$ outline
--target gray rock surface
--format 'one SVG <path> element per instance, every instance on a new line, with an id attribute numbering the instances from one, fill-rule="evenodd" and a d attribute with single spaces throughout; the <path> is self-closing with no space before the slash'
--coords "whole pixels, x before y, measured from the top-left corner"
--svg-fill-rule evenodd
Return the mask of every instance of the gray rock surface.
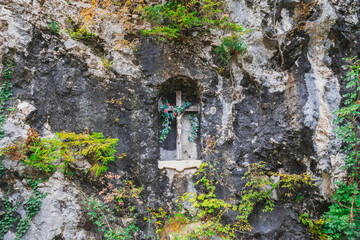
<path id="1" fill-rule="evenodd" d="M 218 143 L 217 156 L 221 163 L 221 171 L 228 174 L 224 179 L 225 184 L 218 195 L 236 198 L 244 185 L 242 178 L 248 163 L 266 161 L 271 169 L 281 169 L 290 173 L 311 172 L 316 180 L 320 193 L 313 196 L 314 200 L 322 202 L 329 198 L 334 190 L 334 181 L 344 174 L 338 169 L 342 159 L 339 154 L 340 144 L 333 131 L 334 112 L 340 105 L 344 57 L 360 55 L 360 2 L 351 0 L 320 0 L 318 7 L 320 13 L 312 18 L 316 26 L 316 34 L 299 34 L 290 38 L 286 33 L 294 27 L 292 15 L 298 1 L 227 0 L 230 18 L 254 30 L 245 39 L 250 49 L 239 64 L 231 65 L 232 79 L 227 71 L 219 73 L 221 64 L 214 53 L 214 48 L 219 42 L 219 38 L 215 37 L 202 41 L 168 44 L 160 43 L 141 36 L 136 51 L 124 49 L 115 50 L 117 31 L 121 31 L 121 23 L 114 18 L 110 24 L 101 23 L 93 28 L 100 40 L 90 45 L 72 40 L 64 30 L 55 36 L 48 27 L 49 17 L 59 22 L 61 28 L 66 29 L 66 16 L 77 16 L 79 10 L 87 4 L 80 1 L 53 0 L 49 1 L 23 0 L 3 0 L 0 4 L 0 58 L 4 63 L 15 49 L 13 80 L 18 109 L 10 115 L 5 125 L 5 138 L 0 142 L 1 146 L 25 137 L 28 126 L 34 127 L 44 135 L 63 130 L 81 132 L 86 128 L 119 139 L 118 152 L 128 156 L 110 165 L 113 172 L 131 172 L 145 187 L 148 201 L 172 202 L 176 195 L 192 188 L 192 180 L 188 172 L 184 174 L 156 168 L 160 158 L 159 145 L 160 118 L 157 105 L 162 93 L 160 89 L 167 81 L 178 78 L 187 79 L 198 87 L 198 96 L 201 107 L 199 138 L 204 140 L 214 136 Z M 80 194 L 74 185 L 55 175 L 41 190 L 48 193 L 41 211 L 26 234 L 25 239 L 96 239 L 94 234 L 78 226 L 83 214 L 79 206 Z M 307 230 L 297 221 L 296 213 L 281 206 L 269 217 L 256 217 L 252 238 L 260 239 L 308 239 Z M 110 56 L 114 62 L 113 71 L 106 70 L 101 64 L 102 56 Z M 283 63 L 276 41 L 270 37 L 277 34 L 284 57 Z M 122 105 L 111 103 L 111 99 L 122 99 Z M 199 142 L 199 154 L 204 147 L 204 143 Z M 11 239 L 11 232 L 6 238 Z"/>

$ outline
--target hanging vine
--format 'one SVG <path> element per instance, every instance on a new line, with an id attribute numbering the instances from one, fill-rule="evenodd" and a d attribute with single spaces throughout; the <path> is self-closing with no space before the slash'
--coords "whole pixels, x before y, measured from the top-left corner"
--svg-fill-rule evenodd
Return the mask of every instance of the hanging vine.
<path id="1" fill-rule="evenodd" d="M 194 142 L 197 138 L 198 134 L 197 136 L 199 125 L 199 121 L 196 115 L 197 114 L 189 114 L 189 118 L 191 123 L 192 132 L 191 130 L 189 137 L 188 138 L 189 142 Z"/>
<path id="2" fill-rule="evenodd" d="M 7 64 L 6 65 L 6 69 L 5 67 L 3 78 L 4 80 L 0 88 L 0 138 L 1 140 L 4 136 L 4 126 L 6 119 L 6 115 L 5 102 L 10 99 L 13 94 L 12 88 L 12 84 L 11 80 L 12 76 L 12 70 L 13 66 L 11 62 Z"/>
<path id="3" fill-rule="evenodd" d="M 170 122 L 175 119 L 175 117 L 180 115 L 184 113 L 186 108 L 187 108 L 192 105 L 191 104 L 190 102 L 186 102 L 180 106 L 176 107 L 171 107 L 167 100 L 166 100 L 165 104 L 162 105 L 160 109 L 161 116 L 164 120 L 162 126 L 164 126 L 163 130 L 160 131 L 161 135 L 160 138 L 160 142 L 164 142 L 171 129 Z M 197 133 L 199 125 L 199 122 L 195 114 L 190 114 L 189 116 L 191 123 L 192 130 L 189 137 L 189 141 L 192 142 L 197 138 Z"/>

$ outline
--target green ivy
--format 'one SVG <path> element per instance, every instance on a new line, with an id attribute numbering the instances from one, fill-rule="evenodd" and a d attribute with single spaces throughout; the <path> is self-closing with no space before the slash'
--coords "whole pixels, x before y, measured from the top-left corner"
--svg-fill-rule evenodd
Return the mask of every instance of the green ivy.
<path id="1" fill-rule="evenodd" d="M 42 203 L 41 199 L 42 199 L 47 195 L 45 194 L 41 194 L 37 189 L 37 184 L 41 182 L 41 180 L 34 181 L 32 180 L 28 180 L 28 182 L 33 188 L 29 199 L 28 200 L 25 204 L 25 208 L 26 214 L 25 218 L 22 218 L 19 222 L 16 229 L 16 240 L 20 240 L 21 238 L 28 229 L 30 226 L 30 221 L 39 213 Z"/>
<path id="2" fill-rule="evenodd" d="M 161 115 L 161 116 L 164 120 L 162 125 L 164 126 L 164 129 L 160 131 L 161 135 L 160 138 L 160 142 L 166 141 L 165 140 L 171 129 L 170 122 L 175 119 L 175 117 L 180 115 L 184 112 L 187 107 L 191 106 L 191 102 L 187 102 L 180 106 L 174 108 L 170 107 L 170 106 L 167 100 L 166 99 L 166 103 L 162 105 L 160 109 Z"/>
<path id="3" fill-rule="evenodd" d="M 113 210 L 106 204 L 97 198 L 93 197 L 88 197 L 84 202 L 85 208 L 90 219 L 97 227 L 99 231 L 104 233 L 105 238 L 109 240 L 129 240 L 134 239 L 132 235 L 140 229 L 136 225 L 136 214 L 131 214 L 132 221 L 128 222 L 128 226 L 126 227 L 121 226 L 118 222 L 119 220 L 116 216 L 115 210 Z M 134 210 L 135 206 L 134 205 L 130 211 Z"/>
<path id="4" fill-rule="evenodd" d="M 4 155 L 2 154 L 0 154 L 0 179 L 2 179 L 4 177 L 5 173 L 5 169 L 3 163 Z"/>
<path id="5" fill-rule="evenodd" d="M 14 216 L 14 212 L 16 211 L 20 204 L 20 201 L 18 201 L 13 207 L 12 205 L 8 199 L 6 194 L 4 199 L 2 200 L 5 207 L 5 212 L 1 212 L 0 217 L 1 215 L 0 224 L 0 239 L 3 239 L 5 234 L 8 232 L 13 225 L 19 218 L 15 217 Z"/>
<path id="6" fill-rule="evenodd" d="M 6 111 L 4 108 L 5 106 L 5 102 L 10 99 L 10 98 L 13 94 L 11 79 L 12 77 L 12 70 L 13 66 L 11 63 L 7 63 L 5 68 L 3 78 L 4 80 L 1 86 L 0 91 L 0 138 L 1 140 L 4 136 L 4 129 L 3 129 L 6 119 Z"/>
<path id="7" fill-rule="evenodd" d="M 346 87 L 350 92 L 344 95 L 345 99 L 344 106 L 335 112 L 338 116 L 334 123 L 337 124 L 337 135 L 344 143 L 343 151 L 345 155 L 344 159 L 345 165 L 341 168 L 348 171 L 347 180 L 337 182 L 338 187 L 333 197 L 333 204 L 329 207 L 329 211 L 322 216 L 325 220 L 324 231 L 328 236 L 329 239 L 360 239 L 360 198 L 359 187 L 360 151 L 359 146 L 360 140 L 358 119 L 360 107 L 360 62 L 354 58 L 348 58 L 349 65 L 345 66 L 349 69 L 345 77 Z"/>
<path id="8" fill-rule="evenodd" d="M 190 114 L 188 115 L 191 123 L 191 127 L 192 129 L 190 133 L 190 136 L 188 138 L 189 142 L 193 142 L 197 139 L 198 135 L 199 121 L 196 115 L 197 114 Z"/>

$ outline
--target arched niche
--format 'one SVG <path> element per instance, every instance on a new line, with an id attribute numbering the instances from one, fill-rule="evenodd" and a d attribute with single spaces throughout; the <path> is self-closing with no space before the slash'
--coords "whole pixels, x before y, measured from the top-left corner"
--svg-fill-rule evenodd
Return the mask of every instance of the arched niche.
<path id="1" fill-rule="evenodd" d="M 163 123 L 164 119 L 161 116 L 161 106 L 167 103 L 169 104 L 169 112 L 173 112 L 175 108 L 187 102 L 191 103 L 190 107 L 185 108 L 185 112 L 172 121 L 170 125 L 171 129 L 163 142 L 159 141 L 160 156 L 159 169 L 168 168 L 176 169 L 178 171 L 183 171 L 184 169 L 200 167 L 201 162 L 199 159 L 201 149 L 200 148 L 200 116 L 201 118 L 200 89 L 197 82 L 186 77 L 180 76 L 168 79 L 160 86 L 159 107 L 159 140 L 161 135 L 161 130 L 164 128 Z M 194 121 L 194 115 L 199 122 L 195 137 L 191 133 L 194 129 L 190 119 Z"/>

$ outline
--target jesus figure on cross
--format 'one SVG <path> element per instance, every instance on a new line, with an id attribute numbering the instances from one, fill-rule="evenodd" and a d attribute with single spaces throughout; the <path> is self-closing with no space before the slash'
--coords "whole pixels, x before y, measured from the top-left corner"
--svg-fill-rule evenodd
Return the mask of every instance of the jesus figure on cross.
<path id="1" fill-rule="evenodd" d="M 176 107 L 171 106 L 167 103 L 167 109 L 163 112 L 166 114 L 170 114 L 171 111 L 174 117 L 176 117 L 176 127 L 177 131 L 176 138 L 176 146 L 177 160 L 183 160 L 183 152 L 181 140 L 182 138 L 182 118 L 185 112 L 197 112 L 199 107 L 195 106 L 189 106 L 192 104 L 188 103 L 183 104 L 182 101 L 181 91 L 176 91 Z M 165 131 L 165 136 L 164 138 L 162 134 L 162 137 L 159 139 L 163 141 L 168 133 L 170 128 L 169 123 L 169 119 L 166 119 L 164 123 L 165 128 L 163 131 L 163 135 Z"/>

